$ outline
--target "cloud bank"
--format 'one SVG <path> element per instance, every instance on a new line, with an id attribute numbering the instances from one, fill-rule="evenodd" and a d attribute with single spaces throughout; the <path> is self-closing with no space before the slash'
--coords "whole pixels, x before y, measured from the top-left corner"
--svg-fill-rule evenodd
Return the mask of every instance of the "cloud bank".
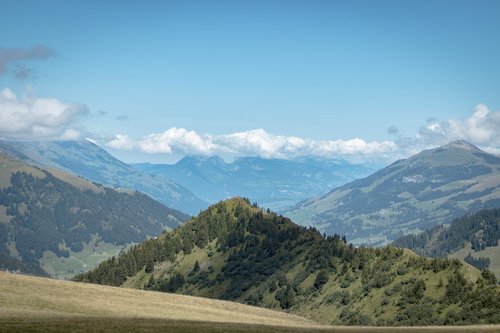
<path id="1" fill-rule="evenodd" d="M 106 144 L 109 148 L 121 150 L 134 150 L 150 153 L 157 153 L 189 155 L 222 155 L 245 156 L 258 156 L 266 158 L 278 158 L 285 159 L 308 156 L 344 159 L 361 162 L 368 161 L 387 161 L 409 156 L 422 150 L 435 147 L 459 139 L 466 140 L 492 153 L 500 153 L 500 112 L 492 112 L 484 105 L 480 104 L 472 111 L 471 115 L 463 119 L 451 119 L 445 120 L 429 119 L 425 125 L 421 126 L 414 137 L 404 137 L 395 126 L 390 126 L 387 133 L 393 136 L 395 140 L 375 141 L 367 141 L 361 138 L 355 138 L 347 140 L 315 140 L 291 136 L 276 135 L 269 133 L 262 128 L 222 135 L 200 134 L 191 130 L 173 127 L 162 133 L 151 134 L 141 139 L 135 140 L 124 134 L 120 134 Z"/>
<path id="2" fill-rule="evenodd" d="M 268 158 L 280 158 L 284 159 L 297 157 L 310 156 L 339 157 L 353 159 L 364 159 L 387 154 L 393 154 L 397 146 L 391 141 L 369 142 L 359 138 L 348 140 L 313 140 L 290 136 L 283 136 L 270 134 L 263 129 L 257 129 L 229 134 L 216 136 L 208 134 L 201 135 L 193 131 L 173 127 L 162 133 L 149 135 L 139 140 L 133 140 L 126 135 L 118 135 L 107 144 L 113 149 L 136 150 L 149 153 L 175 153 L 189 155 L 214 155 L 257 156 Z"/>
<path id="3" fill-rule="evenodd" d="M 80 118 L 89 112 L 87 108 L 83 105 L 62 102 L 54 98 L 36 98 L 26 97 L 19 100 L 15 94 L 8 88 L 4 88 L 0 93 L 0 138 L 7 139 L 26 139 L 45 140 L 64 139 L 72 140 L 81 138 L 81 130 L 79 129 L 78 122 Z"/>

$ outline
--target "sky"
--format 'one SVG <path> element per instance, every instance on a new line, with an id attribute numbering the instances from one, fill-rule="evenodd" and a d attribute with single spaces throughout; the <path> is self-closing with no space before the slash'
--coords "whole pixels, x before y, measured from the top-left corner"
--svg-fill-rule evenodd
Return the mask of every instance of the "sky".
<path id="1" fill-rule="evenodd" d="M 260 156 L 265 158 L 326 157 L 361 162 L 379 161 L 387 162 L 458 139 L 464 139 L 492 153 L 500 154 L 500 1 L 471 0 L 323 1 L 187 1 L 0 0 L 0 138 L 15 140 L 90 139 L 127 162 L 171 162 L 185 155 Z"/>

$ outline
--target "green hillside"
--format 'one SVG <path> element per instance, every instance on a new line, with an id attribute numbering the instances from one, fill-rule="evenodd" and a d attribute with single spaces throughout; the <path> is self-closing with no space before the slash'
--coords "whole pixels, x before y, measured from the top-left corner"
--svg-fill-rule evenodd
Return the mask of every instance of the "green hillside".
<path id="1" fill-rule="evenodd" d="M 302 225 L 313 226 L 322 232 L 329 234 L 337 233 L 344 234 L 351 243 L 378 246 L 386 244 L 407 234 L 416 233 L 429 229 L 439 224 L 450 223 L 456 217 L 485 208 L 500 208 L 500 157 L 487 153 L 464 141 L 456 141 L 444 146 L 423 151 L 409 158 L 398 161 L 366 178 L 353 181 L 328 193 L 321 197 L 311 199 L 298 204 L 283 213 Z"/>
<path id="2" fill-rule="evenodd" d="M 134 246 L 121 256 L 102 263 L 93 271 L 77 276 L 74 280 L 230 300 L 275 309 L 285 310 L 325 324 L 368 325 L 423 325 L 500 323 L 500 293 L 490 276 L 458 261 L 422 258 L 407 250 L 389 247 L 375 249 L 355 248 L 338 235 L 326 237 L 314 230 L 298 226 L 286 218 L 271 212 L 262 210 L 245 199 L 236 198 L 213 205 L 185 224 L 171 232 L 165 232 L 157 239 Z"/>
<path id="3" fill-rule="evenodd" d="M 396 246 L 408 248 L 422 255 L 433 257 L 447 257 L 458 258 L 468 262 L 479 269 L 487 268 L 494 272 L 497 277 L 500 277 L 500 209 L 486 209 L 473 214 L 468 214 L 456 219 L 448 226 L 439 226 L 426 231 L 417 235 L 408 235 L 397 240 L 393 244 Z"/>
<path id="4" fill-rule="evenodd" d="M 31 166 L 4 154 L 0 154 L 0 268 L 37 274 L 47 273 L 56 277 L 70 277 L 77 273 L 94 268 L 101 261 L 116 255 L 128 245 L 140 242 L 151 236 L 159 235 L 163 229 L 173 229 L 187 219 L 187 215 L 168 208 L 139 192 L 120 192 L 89 182 L 84 179 L 56 170 L 49 171 Z"/>

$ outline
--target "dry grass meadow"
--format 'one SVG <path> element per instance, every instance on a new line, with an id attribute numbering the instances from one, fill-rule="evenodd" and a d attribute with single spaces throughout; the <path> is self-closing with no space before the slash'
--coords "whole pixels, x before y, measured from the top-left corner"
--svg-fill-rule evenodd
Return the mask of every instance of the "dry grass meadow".
<path id="1" fill-rule="evenodd" d="M 229 302 L 179 295 L 79 283 L 0 272 L 0 332 L 236 332 L 407 332 L 500 332 L 500 326 L 448 327 L 407 328 L 361 327 L 331 327 L 321 326 L 303 318 L 285 313 Z"/>

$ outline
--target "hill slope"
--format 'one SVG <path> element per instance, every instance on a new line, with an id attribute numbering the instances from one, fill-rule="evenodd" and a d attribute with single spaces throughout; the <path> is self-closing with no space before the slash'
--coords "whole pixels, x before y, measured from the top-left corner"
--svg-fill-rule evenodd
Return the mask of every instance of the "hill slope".
<path id="1" fill-rule="evenodd" d="M 286 218 L 250 205 L 245 199 L 235 198 L 212 206 L 185 224 L 171 232 L 165 232 L 157 240 L 149 240 L 131 249 L 118 258 L 101 263 L 94 271 L 74 277 L 79 281 L 164 291 L 230 300 L 277 309 L 284 309 L 325 324 L 429 325 L 436 324 L 500 322 L 500 293 L 486 272 L 482 278 L 479 271 L 455 261 L 422 258 L 409 251 L 390 247 L 377 249 L 355 248 L 339 236 L 325 238 L 313 229 L 306 229 L 296 225 Z"/>
<path id="2" fill-rule="evenodd" d="M 191 191 L 174 182 L 158 176 L 154 177 L 146 173 L 141 172 L 127 164 L 115 158 L 104 150 L 90 141 L 83 141 L 22 142 L 6 141 L 0 141 L 0 149 L 14 157 L 45 168 L 56 168 L 88 179 L 110 187 L 119 188 L 134 189 L 145 193 L 168 206 L 194 215 L 209 204 L 193 195 Z"/>
<path id="3" fill-rule="evenodd" d="M 179 295 L 77 283 L 0 272 L 0 331 L 4 332 L 10 327 L 15 331 L 38 331 L 52 331 L 59 326 L 67 331 L 72 331 L 84 322 L 85 331 L 102 329 L 100 325 L 111 328 L 120 320 L 131 326 L 121 327 L 122 331 L 135 331 L 133 328 L 140 323 L 151 330 L 168 327 L 169 331 L 187 331 L 209 329 L 224 329 L 224 325 L 217 326 L 217 324 L 239 324 L 243 329 L 247 325 L 258 325 L 262 331 L 266 324 L 269 331 L 280 327 L 316 329 L 321 326 L 300 317 L 280 312 L 234 303 Z M 41 324 L 50 326 L 43 329 L 27 325 L 37 326 Z M 236 326 L 228 326 L 230 332 Z"/>
<path id="4" fill-rule="evenodd" d="M 133 166 L 143 171 L 169 179 L 173 179 L 180 184 L 188 188 L 205 201 L 213 203 L 226 198 L 236 196 L 248 197 L 264 206 L 276 210 L 284 209 L 302 200 L 321 194 L 355 179 L 369 174 L 375 168 L 370 168 L 364 165 L 353 165 L 346 162 L 307 158 L 289 160 L 267 159 L 252 157 L 237 158 L 232 163 L 227 163 L 217 155 L 213 157 L 185 157 L 174 165 L 160 164 L 134 164 Z"/>
<path id="5" fill-rule="evenodd" d="M 500 251 L 498 251 L 500 235 L 500 209 L 490 209 L 488 210 L 482 210 L 474 214 L 469 214 L 456 219 L 448 226 L 438 226 L 417 235 L 407 235 L 393 242 L 393 245 L 408 248 L 422 255 L 434 257 L 456 257 L 466 261 L 480 269 L 487 268 L 494 272 L 497 277 L 500 277 Z"/>
<path id="6" fill-rule="evenodd" d="M 49 171 L 31 166 L 23 162 L 0 153 L 0 267 L 40 274 L 40 266 L 49 274 L 61 277 L 70 276 L 77 272 L 85 271 L 96 266 L 97 262 L 118 254 L 121 249 L 130 244 L 142 241 L 147 237 L 158 235 L 166 228 L 175 228 L 189 217 L 185 214 L 168 208 L 139 192 L 121 192 L 92 183 L 61 171 Z"/>
<path id="7" fill-rule="evenodd" d="M 500 158 L 482 151 L 476 147 L 464 141 L 457 141 L 442 147 L 424 151 L 407 159 L 398 161 L 366 178 L 358 180 L 338 188 L 320 198 L 316 198 L 301 203 L 284 213 L 298 223 L 304 225 L 311 225 L 328 234 L 337 233 L 345 234 L 350 241 L 359 244 L 381 245 L 409 233 L 415 233 L 443 223 L 449 223 L 455 217 L 484 208 L 500 207 Z"/>

